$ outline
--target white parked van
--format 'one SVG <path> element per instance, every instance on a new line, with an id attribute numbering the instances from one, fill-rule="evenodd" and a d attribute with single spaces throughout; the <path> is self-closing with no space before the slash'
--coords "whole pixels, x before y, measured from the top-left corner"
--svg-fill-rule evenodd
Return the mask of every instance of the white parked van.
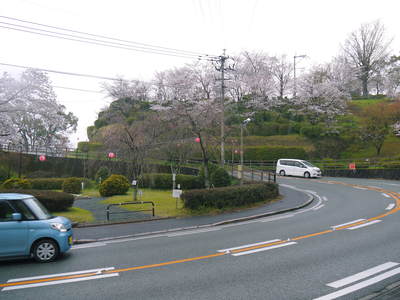
<path id="1" fill-rule="evenodd" d="M 314 177 L 321 177 L 321 170 L 317 167 L 310 163 L 304 160 L 294 159 L 278 159 L 276 167 L 276 173 L 282 176 L 299 176 L 307 178 Z"/>

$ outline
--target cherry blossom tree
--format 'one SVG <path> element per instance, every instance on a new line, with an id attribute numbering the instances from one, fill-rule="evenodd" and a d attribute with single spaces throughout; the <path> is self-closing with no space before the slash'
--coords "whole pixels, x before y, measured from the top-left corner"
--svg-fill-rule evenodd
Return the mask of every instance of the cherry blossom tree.
<path id="1" fill-rule="evenodd" d="M 58 103 L 50 81 L 45 73 L 32 69 L 28 69 L 22 73 L 20 79 L 14 79 L 5 74 L 0 81 L 1 90 L 0 95 L 0 119 L 2 123 L 2 128 L 7 128 L 6 141 L 22 146 L 26 150 L 36 147 L 46 147 L 67 146 L 68 140 L 67 136 L 76 130 L 77 122 L 77 118 L 71 113 L 65 113 L 65 107 Z"/>

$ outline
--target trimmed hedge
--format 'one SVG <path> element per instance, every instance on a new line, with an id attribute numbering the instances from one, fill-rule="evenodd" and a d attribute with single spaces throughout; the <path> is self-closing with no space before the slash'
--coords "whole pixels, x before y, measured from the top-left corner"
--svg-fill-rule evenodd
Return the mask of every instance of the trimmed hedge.
<path id="1" fill-rule="evenodd" d="M 172 189 L 172 174 L 167 174 L 153 173 L 151 174 L 144 174 L 140 181 L 141 186 L 145 188 L 164 189 Z M 201 179 L 197 176 L 177 174 L 175 179 L 176 184 L 180 184 L 181 189 L 187 190 L 190 189 L 198 189 L 203 188 L 203 184 Z"/>
<path id="2" fill-rule="evenodd" d="M 30 181 L 26 179 L 22 178 L 11 178 L 9 179 L 5 180 L 1 187 L 5 189 L 28 189 L 32 188 L 32 185 Z"/>
<path id="3" fill-rule="evenodd" d="M 45 190 L 62 190 L 63 188 L 63 184 L 65 180 L 70 179 L 68 178 L 33 178 L 28 180 L 32 183 L 32 189 Z M 83 180 L 85 188 L 93 187 L 94 185 L 92 181 L 86 178 L 75 178 L 78 179 L 81 183 Z"/>
<path id="4" fill-rule="evenodd" d="M 62 185 L 62 188 L 63 192 L 74 194 L 80 194 L 82 189 L 82 184 L 80 179 L 72 177 L 73 178 L 69 178 L 65 179 Z"/>
<path id="5" fill-rule="evenodd" d="M 252 204 L 253 203 L 265 201 L 277 197 L 279 193 L 278 185 L 271 183 L 260 183 L 256 184 L 248 184 L 237 186 L 224 187 L 205 190 L 204 189 L 200 190 L 185 191 L 181 196 L 184 202 L 184 207 L 193 210 L 201 208 L 217 208 L 219 209 L 229 207 L 234 207 Z"/>
<path id="6" fill-rule="evenodd" d="M 64 181 L 66 178 L 31 178 L 33 179 L 29 179 L 32 185 L 32 189 L 45 190 L 60 190 L 62 189 L 62 185 Z"/>
<path id="7" fill-rule="evenodd" d="M 62 192 L 50 191 L 46 190 L 18 189 L 0 189 L 0 193 L 16 193 L 33 195 L 37 199 L 51 212 L 61 211 L 65 211 L 73 205 L 74 201 L 74 196 L 70 194 Z"/>
<path id="8" fill-rule="evenodd" d="M 253 146 L 244 148 L 244 160 L 276 160 L 282 158 L 304 159 L 308 159 L 308 155 L 304 148 L 300 147 L 295 147 L 273 146 Z"/>

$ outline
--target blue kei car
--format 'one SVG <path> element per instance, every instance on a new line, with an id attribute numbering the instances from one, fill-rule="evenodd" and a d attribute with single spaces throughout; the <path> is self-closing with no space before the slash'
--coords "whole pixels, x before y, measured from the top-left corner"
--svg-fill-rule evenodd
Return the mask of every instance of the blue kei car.
<path id="1" fill-rule="evenodd" d="M 39 262 L 49 262 L 54 260 L 61 254 L 69 250 L 72 244 L 72 224 L 67 218 L 52 216 L 47 210 L 36 198 L 31 195 L 12 193 L 0 193 L 0 259 L 19 257 L 32 257 Z"/>

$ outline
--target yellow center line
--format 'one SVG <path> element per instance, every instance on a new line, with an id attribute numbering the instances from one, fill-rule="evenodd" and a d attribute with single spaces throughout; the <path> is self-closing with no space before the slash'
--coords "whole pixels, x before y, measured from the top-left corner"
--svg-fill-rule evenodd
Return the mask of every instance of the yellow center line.
<path id="1" fill-rule="evenodd" d="M 160 267 L 170 265 L 203 260 L 223 256 L 228 254 L 228 252 L 222 252 L 209 255 L 170 261 L 154 264 L 117 269 L 104 271 L 99 273 L 97 272 L 87 273 L 75 275 L 63 276 L 33 280 L 22 281 L 9 283 L 0 284 L 0 288 L 5 287 L 16 286 L 30 284 L 63 280 L 70 279 L 90 277 L 98 275 L 110 274 L 131 271 Z M 304 235 L 285 240 L 239 249 L 231 251 L 230 253 L 237 253 L 286 243 L 290 240 L 295 241 L 327 234 L 372 221 L 383 218 L 400 210 L 400 194 L 382 189 L 361 186 L 348 184 L 339 182 L 334 183 L 352 187 L 361 187 L 367 189 L 386 193 L 396 200 L 396 207 L 386 213 L 366 220 L 335 228 L 335 230 L 331 229 L 315 233 Z"/>

